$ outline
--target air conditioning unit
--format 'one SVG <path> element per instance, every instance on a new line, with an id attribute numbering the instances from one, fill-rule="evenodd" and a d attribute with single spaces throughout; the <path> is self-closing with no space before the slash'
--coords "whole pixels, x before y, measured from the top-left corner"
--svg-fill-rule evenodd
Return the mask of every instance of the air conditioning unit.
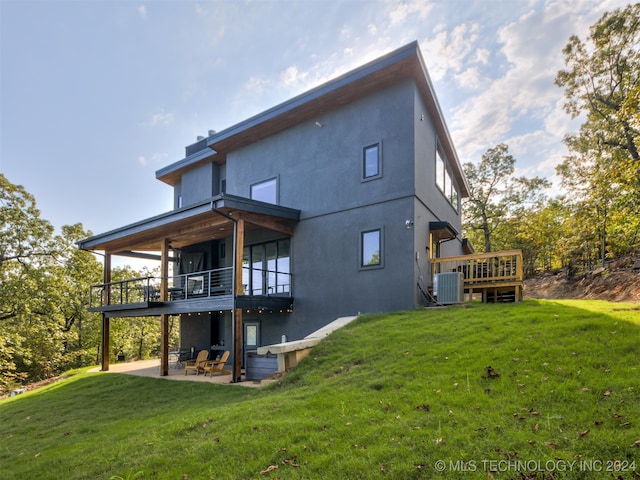
<path id="1" fill-rule="evenodd" d="M 437 301 L 441 304 L 448 304 L 463 303 L 464 299 L 464 277 L 462 272 L 447 272 L 447 273 L 434 274 L 434 282 L 433 291 Z"/>

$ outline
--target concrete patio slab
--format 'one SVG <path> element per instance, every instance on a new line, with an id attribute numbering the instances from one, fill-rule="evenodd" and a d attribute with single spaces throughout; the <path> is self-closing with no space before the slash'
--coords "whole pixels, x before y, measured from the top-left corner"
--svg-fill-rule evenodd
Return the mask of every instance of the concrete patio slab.
<path id="1" fill-rule="evenodd" d="M 192 373 L 184 374 L 184 368 L 169 368 L 168 376 L 160 376 L 160 359 L 151 359 L 138 361 L 111 364 L 107 373 L 118 373 L 139 376 L 154 378 L 165 380 L 184 381 L 206 382 L 214 384 L 220 384 L 237 385 L 247 387 L 257 387 L 261 386 L 260 382 L 246 381 L 235 383 L 231 383 L 231 375 L 215 375 L 212 377 L 201 374 L 197 375 Z M 101 367 L 96 367 L 89 372 L 99 372 Z"/>

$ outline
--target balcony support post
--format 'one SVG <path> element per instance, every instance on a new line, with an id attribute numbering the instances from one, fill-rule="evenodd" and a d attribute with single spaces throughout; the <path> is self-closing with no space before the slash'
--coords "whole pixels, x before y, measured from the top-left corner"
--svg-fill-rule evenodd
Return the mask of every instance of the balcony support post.
<path id="1" fill-rule="evenodd" d="M 169 314 L 161 314 L 160 319 L 161 323 L 160 360 L 160 376 L 168 376 L 169 363 L 168 358 L 168 352 L 169 346 L 168 344 Z M 161 251 L 161 269 L 160 292 L 160 301 L 165 303 L 168 299 L 168 287 L 169 265 L 169 239 L 165 238 L 162 242 Z"/>
<path id="2" fill-rule="evenodd" d="M 102 351 L 101 366 L 101 371 L 109 371 L 109 357 L 110 351 L 109 347 L 110 325 L 110 319 L 102 312 L 102 321 L 101 344 Z M 103 269 L 103 280 L 106 287 L 103 294 L 104 296 L 103 300 L 105 305 L 110 305 L 111 301 L 111 292 L 109 284 L 111 280 L 111 255 L 105 251 Z"/>
<path id="3" fill-rule="evenodd" d="M 235 234 L 234 255 L 234 306 L 232 322 L 233 340 L 233 354 L 232 381 L 235 383 L 241 381 L 241 372 L 243 344 L 243 314 L 242 309 L 236 307 L 235 303 L 238 296 L 243 295 L 243 284 L 242 284 L 244 240 L 245 232 L 245 223 L 243 218 L 239 218 L 234 225 Z"/>

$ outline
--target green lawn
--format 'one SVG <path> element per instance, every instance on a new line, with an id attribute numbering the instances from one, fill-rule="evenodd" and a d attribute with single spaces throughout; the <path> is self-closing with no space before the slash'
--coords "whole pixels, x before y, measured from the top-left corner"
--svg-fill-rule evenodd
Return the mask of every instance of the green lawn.
<path id="1" fill-rule="evenodd" d="M 211 479 L 270 478 L 296 479 L 419 478 L 464 478 L 545 479 L 640 478 L 640 460 L 640 305 L 584 301 L 527 301 L 522 304 L 476 305 L 365 316 L 331 335 L 280 383 L 261 390 L 203 383 L 177 382 L 115 374 L 77 372 L 61 382 L 0 402 L 0 479 Z"/>

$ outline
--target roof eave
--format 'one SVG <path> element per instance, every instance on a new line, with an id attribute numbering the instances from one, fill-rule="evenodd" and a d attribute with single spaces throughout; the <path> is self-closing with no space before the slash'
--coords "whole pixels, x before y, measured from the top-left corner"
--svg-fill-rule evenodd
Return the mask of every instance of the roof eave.
<path id="1" fill-rule="evenodd" d="M 77 242 L 78 247 L 83 250 L 106 250 L 115 242 L 121 242 L 129 237 L 145 234 L 153 230 L 174 225 L 192 219 L 196 221 L 198 216 L 223 212 L 229 213 L 239 211 L 276 218 L 290 222 L 300 220 L 300 210 L 266 203 L 227 194 L 221 194 L 208 200 L 176 210 L 168 212 L 121 227 Z"/>
<path id="2" fill-rule="evenodd" d="M 308 119 L 311 115 L 306 107 L 352 87 L 359 82 L 366 83 L 366 79 L 385 73 L 389 77 L 374 83 L 374 88 L 385 88 L 390 82 L 413 76 L 420 88 L 435 123 L 439 138 L 445 149 L 459 184 L 461 197 L 466 198 L 469 194 L 469 187 L 451 137 L 417 41 L 414 41 L 366 64 L 228 128 L 212 135 L 206 139 L 206 148 L 157 171 L 156 178 L 172 186 L 179 182 L 180 176 L 183 172 L 205 162 L 218 154 L 222 162 L 227 151 L 240 143 L 245 137 L 249 137 L 248 143 L 270 135 Z M 340 106 L 327 103 L 322 106 L 327 110 Z M 409 61 L 411 74 L 407 75 L 405 69 Z M 313 115 L 321 115 L 321 111 L 313 108 Z M 398 76 L 394 76 L 398 70 L 402 71 Z"/>

